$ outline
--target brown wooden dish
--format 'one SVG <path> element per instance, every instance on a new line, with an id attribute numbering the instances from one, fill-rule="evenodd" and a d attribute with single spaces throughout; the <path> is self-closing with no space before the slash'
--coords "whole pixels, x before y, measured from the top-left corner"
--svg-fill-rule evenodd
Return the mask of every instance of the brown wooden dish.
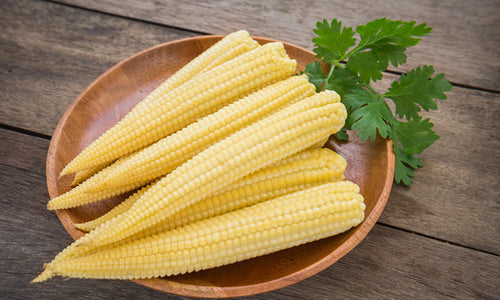
<path id="1" fill-rule="evenodd" d="M 326 146 L 336 151 L 345 157 L 347 161 L 346 178 L 358 184 L 365 199 L 366 207 L 366 217 L 363 223 L 343 234 L 260 257 L 222 267 L 183 275 L 147 280 L 134 280 L 134 282 L 157 290 L 180 295 L 196 297 L 232 297 L 256 294 L 281 288 L 305 279 L 328 267 L 345 255 L 364 238 L 374 225 L 384 209 L 392 186 L 395 161 L 391 142 L 378 138 L 374 143 L 361 141 L 351 132 L 349 142 L 340 142 L 331 137 Z M 50 197 L 54 198 L 70 189 L 71 175 L 58 180 L 58 175 L 64 166 L 89 144 L 128 112 L 138 102 L 157 86 L 181 67 L 221 38 L 221 36 L 204 36 L 175 41 L 160 45 L 139 53 L 116 65 L 103 74 L 78 96 L 65 113 L 55 130 L 49 148 L 47 160 L 47 183 Z M 126 197 L 122 196 L 109 199 L 82 207 L 55 211 L 68 232 L 75 240 L 84 234 L 72 225 L 95 218 L 103 214 Z M 284 42 L 288 55 L 298 61 L 298 71 L 303 70 L 306 64 L 314 60 L 314 53 Z M 266 38 L 254 38 L 262 44 L 274 40 Z"/>

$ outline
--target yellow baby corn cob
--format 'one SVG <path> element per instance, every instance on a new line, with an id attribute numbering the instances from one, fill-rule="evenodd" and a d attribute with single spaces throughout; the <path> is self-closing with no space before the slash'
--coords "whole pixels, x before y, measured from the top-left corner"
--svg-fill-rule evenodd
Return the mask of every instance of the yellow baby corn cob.
<path id="1" fill-rule="evenodd" d="M 308 149 L 245 177 L 230 186 L 222 192 L 210 198 L 201 201 L 181 211 L 154 228 L 156 233 L 187 224 L 199 219 L 209 217 L 253 204 L 288 193 L 303 189 L 310 186 L 344 179 L 343 173 L 347 164 L 344 158 L 329 149 Z M 89 231 L 127 211 L 146 190 L 149 186 L 134 194 L 102 216 L 94 220 L 74 225 L 80 230 Z M 152 233 L 148 231 L 146 235 Z"/>
<path id="2" fill-rule="evenodd" d="M 108 173 L 112 172 L 113 169 L 117 168 L 128 159 L 131 154 L 118 158 L 114 163 L 98 172 L 80 184 L 59 196 L 49 201 L 47 205 L 48 209 L 60 209 L 69 207 L 69 205 L 63 206 L 60 203 L 89 203 L 104 199 L 130 191 L 129 189 L 116 190 L 111 193 L 104 190 L 97 190 L 93 192 L 88 192 L 86 187 L 98 185 L 100 181 L 107 177 Z M 86 170 L 80 172 L 85 172 Z"/>
<path id="3" fill-rule="evenodd" d="M 45 270 L 34 282 L 43 281 L 55 275 L 80 278 L 135 279 L 174 275 L 216 267 L 259 256 L 341 233 L 363 222 L 365 205 L 362 196 L 356 192 L 338 193 L 338 185 L 353 184 L 346 182 L 338 182 L 318 186 L 214 217 L 206 219 L 166 232 L 75 259 L 50 263 L 45 266 Z"/>
<path id="4" fill-rule="evenodd" d="M 152 91 L 138 106 L 146 106 L 151 102 L 155 101 L 173 89 L 184 83 L 193 77 L 205 72 L 213 68 L 242 54 L 258 47 L 259 45 L 256 41 L 252 39 L 246 30 L 241 30 L 229 34 L 211 47 L 205 51 L 192 61 L 179 70 L 173 75 Z M 109 165 L 109 161 L 77 172 L 71 186 L 75 186 L 85 180 L 105 167 Z M 61 176 L 71 173 L 69 166 L 67 169 L 62 171 Z"/>
<path id="5" fill-rule="evenodd" d="M 271 199 L 315 186 L 344 179 L 343 175 L 332 176 L 332 170 L 326 167 L 316 170 L 306 170 L 259 182 L 240 187 L 204 200 L 190 206 L 167 219 L 152 227 L 128 237 L 118 243 L 128 242 L 160 233 L 198 221 L 252 205 Z"/>
<path id="6" fill-rule="evenodd" d="M 82 223 L 78 223 L 74 224 L 75 227 L 83 231 L 87 232 L 108 221 L 120 215 L 128 210 L 134 204 L 136 200 L 140 198 L 151 186 L 157 182 L 156 181 L 140 189 L 119 204 L 103 215 L 93 220 Z"/>
<path id="7" fill-rule="evenodd" d="M 76 172 L 72 184 L 71 182 L 71 186 L 75 186 L 84 181 L 99 171 L 107 166 L 109 164 L 101 164 L 96 166 L 89 168 Z"/>
<path id="8" fill-rule="evenodd" d="M 194 76 L 207 71 L 259 46 L 257 42 L 251 38 L 248 32 L 244 30 L 240 30 L 229 34 L 183 67 L 166 80 L 137 105 L 137 108 L 132 111 L 131 114 L 136 114 L 141 110 L 150 106 L 161 100 L 163 96 L 172 90 L 183 84 Z M 100 170 L 98 166 L 102 168 L 109 164 L 112 160 L 106 163 L 98 164 L 93 166 L 94 170 L 84 170 L 92 166 L 86 166 L 76 160 L 66 166 L 61 173 L 61 176 L 78 171 L 83 171 L 87 174 Z M 78 164 L 82 164 L 79 168 Z"/>
<path id="9" fill-rule="evenodd" d="M 157 224 L 177 212 L 219 191 L 247 175 L 286 157 L 294 154 L 314 144 L 342 128 L 346 115 L 345 107 L 339 101 L 338 93 L 329 91 L 324 91 L 301 101 L 277 112 L 237 132 L 220 142 L 208 148 L 185 163 L 163 178 L 148 190 L 134 205 L 131 209 L 117 219 L 116 223 L 110 224 L 111 230 L 101 233 L 90 242 L 95 246 L 120 240 L 135 233 Z"/>
<path id="10" fill-rule="evenodd" d="M 127 187 L 132 190 L 168 173 L 204 149 L 234 132 L 250 124 L 283 107 L 294 103 L 315 94 L 315 87 L 308 82 L 307 75 L 291 77 L 255 92 L 244 98 L 222 108 L 218 111 L 205 117 L 177 132 L 135 153 L 122 165 L 107 174 L 106 178 L 99 180 L 97 186 L 89 187 L 88 191 L 105 190 L 123 190 Z"/>
<path id="11" fill-rule="evenodd" d="M 72 190 L 51 200 L 48 205 L 48 209 L 57 209 L 73 207 L 97 201 L 133 190 L 167 174 L 186 161 L 209 146 L 247 125 L 260 119 L 282 107 L 292 104 L 315 94 L 315 86 L 309 83 L 305 75 L 294 76 L 259 90 L 222 108 L 218 111 L 203 118 L 145 148 L 133 153 L 119 166 L 111 165 L 106 172 L 97 174 L 93 180 L 89 180 Z"/>
<path id="12" fill-rule="evenodd" d="M 193 78 L 165 93 L 157 94 L 153 92 L 149 101 L 143 101 L 114 126 L 102 135 L 85 149 L 64 168 L 60 176 L 110 162 L 124 155 L 131 153 L 156 141 L 182 128 L 200 118 L 215 111 L 229 102 L 267 84 L 286 78 L 295 72 L 296 62 L 289 59 L 281 43 L 270 43 L 244 53 Z M 201 64 L 200 68 L 205 68 L 204 59 L 200 60 L 195 59 L 190 64 L 194 65 Z M 213 51 L 208 57 L 220 55 L 217 51 Z M 224 51 L 230 51 L 224 47 L 218 50 Z"/>
<path id="13" fill-rule="evenodd" d="M 126 213 L 101 225 L 63 250 L 53 261 L 63 260 L 124 239 L 136 233 L 152 227 L 183 209 L 220 191 L 247 175 L 314 145 L 342 128 L 347 114 L 344 106 L 340 103 L 338 94 L 332 91 L 323 91 L 277 112 L 237 132 L 206 149 L 164 177 L 144 193 Z"/>

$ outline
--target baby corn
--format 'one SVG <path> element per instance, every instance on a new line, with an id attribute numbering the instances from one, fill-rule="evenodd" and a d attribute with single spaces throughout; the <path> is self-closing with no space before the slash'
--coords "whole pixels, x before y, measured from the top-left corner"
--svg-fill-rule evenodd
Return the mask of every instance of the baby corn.
<path id="1" fill-rule="evenodd" d="M 301 76 L 294 76 L 264 88 L 242 99 L 222 108 L 218 111 L 201 119 L 181 130 L 134 154 L 117 168 L 107 174 L 106 178 L 100 181 L 98 186 L 92 187 L 89 191 L 104 189 L 110 190 L 121 189 L 124 185 L 132 189 L 142 185 L 168 173 L 204 149 L 234 132 L 282 108 L 315 94 L 315 86 L 309 83 L 306 76 Z"/>
<path id="2" fill-rule="evenodd" d="M 269 43 L 242 54 L 203 73 L 188 80 L 193 74 L 189 73 L 184 83 L 179 85 L 173 84 L 177 88 L 167 88 L 165 93 L 152 92 L 150 100 L 140 102 L 137 106 L 114 126 L 103 134 L 69 163 L 61 172 L 60 176 L 111 162 L 120 157 L 131 153 L 156 141 L 182 128 L 200 118 L 217 110 L 226 104 L 261 87 L 285 78 L 295 73 L 296 62 L 289 59 L 282 43 Z M 206 65 L 195 59 L 190 65 L 202 64 L 198 68 L 205 68 Z M 214 50 L 208 57 L 216 57 L 221 54 Z M 220 51 L 229 51 L 226 44 Z M 184 75 L 178 77 L 184 79 Z"/>
<path id="3" fill-rule="evenodd" d="M 45 271 L 34 282 L 43 281 L 55 275 L 83 278 L 134 279 L 167 276 L 211 268 L 244 260 L 331 236 L 345 231 L 363 222 L 365 205 L 356 185 L 349 182 L 337 182 L 318 186 L 214 217 L 206 219 L 172 230 L 101 251 L 90 255 L 68 260 L 55 262 L 45 265 Z M 351 192 L 338 192 L 345 189 L 346 184 L 354 187 Z"/>
<path id="4" fill-rule="evenodd" d="M 116 219 L 115 223 L 109 225 L 107 232 L 102 232 L 89 243 L 96 246 L 117 241 L 154 225 L 185 208 L 219 191 L 247 175 L 284 158 L 309 147 L 342 128 L 346 115 L 345 107 L 339 101 L 338 94 L 330 91 L 325 91 L 310 97 L 279 111 L 264 119 L 246 127 L 220 142 L 208 148 L 185 163 L 163 178 L 151 188 L 123 215 Z"/>
<path id="5" fill-rule="evenodd" d="M 184 225 L 198 220 L 240 208 L 315 185 L 344 179 L 343 175 L 346 165 L 345 159 L 331 150 L 319 148 L 321 149 L 308 149 L 247 176 L 228 187 L 225 191 L 190 206 L 154 227 L 154 232 L 159 232 Z M 123 213 L 133 206 L 136 200 L 140 198 L 150 186 L 148 186 L 137 192 L 102 216 L 94 220 L 74 225 L 80 230 L 89 231 Z M 151 234 L 149 230 L 145 235 Z"/>
<path id="6" fill-rule="evenodd" d="M 143 194 L 126 213 L 103 224 L 76 241 L 56 256 L 55 261 L 78 255 L 119 241 L 156 225 L 182 210 L 221 191 L 240 179 L 256 171 L 303 150 L 315 144 L 341 129 L 345 120 L 347 113 L 337 94 L 331 91 L 324 91 L 294 104 L 240 130 L 220 142 L 213 145 L 191 159 L 160 180 Z"/>
<path id="7" fill-rule="evenodd" d="M 282 108 L 315 94 L 315 86 L 309 83 L 306 76 L 294 76 L 266 87 L 222 108 L 218 111 L 205 117 L 175 133 L 166 137 L 151 145 L 130 155 L 118 166 L 114 164 L 77 187 L 51 200 L 48 205 L 48 209 L 60 209 L 78 206 L 97 201 L 133 190 L 167 174 L 186 161 L 204 149 L 234 132 Z"/>
<path id="8" fill-rule="evenodd" d="M 361 223 L 364 218 L 365 204 L 359 188 L 354 182 L 344 181 L 345 159 L 331 150 L 318 148 L 343 127 L 348 114 L 337 93 L 330 91 L 317 92 L 305 75 L 293 76 L 297 64 L 287 56 L 283 43 L 270 43 L 260 46 L 244 31 L 238 31 L 226 37 L 185 66 L 151 93 L 120 121 L 86 148 L 63 169 L 60 176 L 75 173 L 73 189 L 49 201 L 48 209 L 65 209 L 94 202 L 141 188 L 100 218 L 74 226 L 88 233 L 59 253 L 32 282 L 42 282 L 54 276 L 82 278 L 135 279 L 176 275 L 220 266 L 248 259 L 341 233 Z"/>

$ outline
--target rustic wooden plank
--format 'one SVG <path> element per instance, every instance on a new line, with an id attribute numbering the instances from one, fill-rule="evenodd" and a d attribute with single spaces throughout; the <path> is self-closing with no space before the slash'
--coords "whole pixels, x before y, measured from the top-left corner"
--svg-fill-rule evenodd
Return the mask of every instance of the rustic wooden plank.
<path id="1" fill-rule="evenodd" d="M 194 35 L 193 33 L 120 18 L 46 2 L 24 0 L 18 1 L 6 0 L 0 2 L 1 17 L 0 22 L 0 84 L 0 123 L 6 124 L 48 135 L 52 133 L 60 118 L 68 106 L 90 83 L 111 66 L 140 51 L 165 42 Z"/>
<path id="2" fill-rule="evenodd" d="M 425 38 L 418 47 L 409 51 L 408 65 L 398 70 L 406 71 L 421 64 L 433 64 L 438 72 L 445 72 L 450 80 L 456 83 L 499 91 L 500 57 L 500 20 L 497 16 L 500 12 L 500 6 L 496 0 L 480 1 L 456 1 L 452 0 L 440 1 L 429 0 L 421 1 L 362 0 L 352 1 L 329 0 L 289 1 L 284 0 L 258 1 L 235 0 L 229 1 L 182 1 L 182 5 L 176 0 L 162 1 L 144 1 L 126 0 L 117 5 L 115 0 L 59 0 L 57 1 L 110 13 L 213 34 L 221 34 L 243 28 L 248 29 L 252 34 L 284 40 L 312 49 L 311 39 L 316 22 L 325 19 L 339 18 L 347 26 L 356 26 L 377 18 L 385 17 L 410 21 L 425 22 L 434 29 L 432 35 Z"/>
<path id="3" fill-rule="evenodd" d="M 377 224 L 374 229 L 362 243 L 337 263 L 317 275 L 297 284 L 280 290 L 249 298 L 254 299 L 295 299 L 300 298 L 317 299 L 346 298 L 352 299 L 375 298 L 400 298 L 409 297 L 444 298 L 448 297 L 461 298 L 477 297 L 482 298 L 496 298 L 500 275 L 500 260 L 497 256 L 441 242 Z M 66 279 L 57 278 L 41 284 L 28 283 L 41 271 L 42 263 L 50 260 L 58 252 L 72 241 L 53 212 L 46 210 L 45 206 L 48 199 L 45 183 L 44 164 L 49 140 L 0 129 L 0 206 L 0 232 L 2 236 L 0 240 L 0 267 L 4 275 L 0 283 L 1 294 L 8 299 L 52 299 L 73 298 L 154 299 L 161 297 L 160 293 L 129 282 L 115 281 Z M 165 294 L 166 300 L 182 298 Z"/>

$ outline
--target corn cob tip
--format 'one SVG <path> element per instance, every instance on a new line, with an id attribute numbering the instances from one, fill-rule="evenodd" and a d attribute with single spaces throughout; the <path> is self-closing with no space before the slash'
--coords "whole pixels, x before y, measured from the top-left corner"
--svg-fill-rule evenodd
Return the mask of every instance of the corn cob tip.
<path id="1" fill-rule="evenodd" d="M 60 179 L 65 176 L 71 174 L 70 170 L 69 172 L 66 166 L 60 173 L 58 177 L 58 179 Z"/>
<path id="2" fill-rule="evenodd" d="M 49 265 L 50 264 L 44 264 L 44 267 L 45 269 L 41 274 L 31 281 L 31 283 L 36 283 L 43 282 L 49 279 L 54 276 L 54 273 L 50 270 Z"/>
<path id="3" fill-rule="evenodd" d="M 340 102 L 340 95 L 336 92 L 332 90 L 325 90 L 321 92 L 328 94 L 334 98 L 335 100 L 335 102 Z"/>
<path id="4" fill-rule="evenodd" d="M 283 43 L 278 41 L 279 42 L 270 42 L 265 44 L 261 46 L 263 50 L 267 48 L 278 55 L 279 56 L 288 59 L 290 59 L 288 53 L 287 53 Z"/>
<path id="5" fill-rule="evenodd" d="M 70 163 L 67 164 L 60 173 L 58 177 L 58 179 L 62 179 L 61 178 L 68 175 L 77 173 L 80 170 L 75 170 L 74 166 Z M 87 170 L 88 168 L 84 169 L 82 170 Z M 76 179 L 72 180 L 75 181 L 75 180 Z"/>
<path id="6" fill-rule="evenodd" d="M 244 29 L 243 29 L 236 31 L 232 33 L 227 34 L 229 35 L 231 34 L 236 35 L 243 35 L 247 36 L 246 35 L 250 36 L 250 35 L 248 31 Z"/>
<path id="7" fill-rule="evenodd" d="M 67 175 L 74 174 L 78 172 L 79 171 L 84 171 L 97 166 L 95 165 L 79 169 L 78 170 L 78 166 L 75 166 L 75 161 L 76 157 L 67 164 L 65 166 L 59 175 L 59 179 Z"/>
<path id="8" fill-rule="evenodd" d="M 75 222 L 74 227 L 84 232 L 89 232 L 90 230 L 88 226 L 87 227 L 87 223 L 76 223 Z"/>
<path id="9" fill-rule="evenodd" d="M 98 165 L 98 166 L 79 171 L 74 174 L 74 177 L 71 186 L 74 187 L 83 182 L 87 179 L 106 167 L 106 165 Z"/>
<path id="10" fill-rule="evenodd" d="M 54 199 L 57 199 L 55 198 L 51 200 L 47 203 L 47 209 L 50 210 L 54 210 L 59 209 L 55 206 L 57 206 L 54 201 Z"/>

